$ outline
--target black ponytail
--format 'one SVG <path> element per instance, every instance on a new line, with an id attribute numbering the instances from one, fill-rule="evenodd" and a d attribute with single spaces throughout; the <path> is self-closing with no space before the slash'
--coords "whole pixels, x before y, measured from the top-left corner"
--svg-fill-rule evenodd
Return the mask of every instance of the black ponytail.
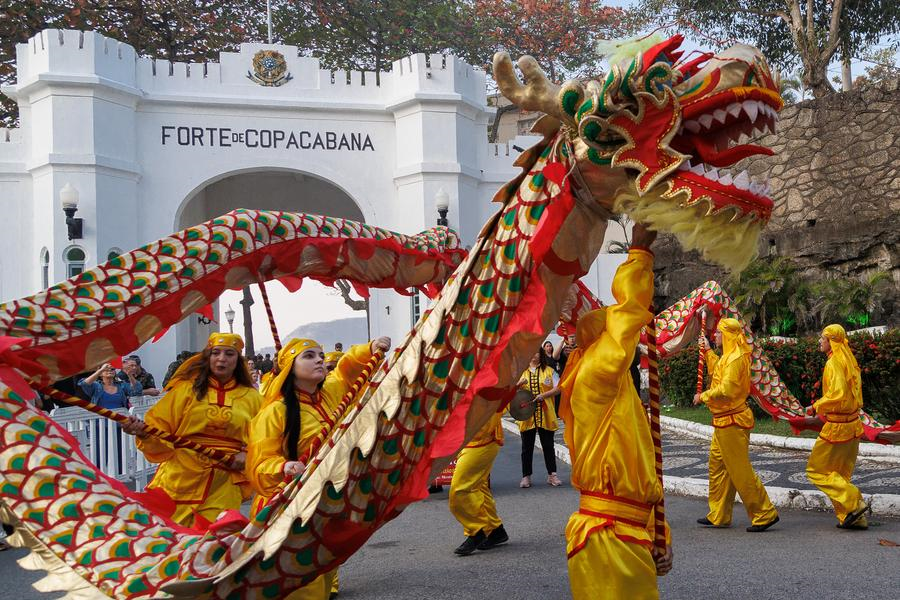
<path id="1" fill-rule="evenodd" d="M 288 374 L 281 388 L 284 403 L 286 407 L 284 430 L 283 436 L 285 445 L 285 450 L 288 460 L 294 461 L 298 460 L 298 447 L 301 429 L 301 418 L 299 400 L 296 394 L 294 385 L 295 379 L 292 369 Z"/>

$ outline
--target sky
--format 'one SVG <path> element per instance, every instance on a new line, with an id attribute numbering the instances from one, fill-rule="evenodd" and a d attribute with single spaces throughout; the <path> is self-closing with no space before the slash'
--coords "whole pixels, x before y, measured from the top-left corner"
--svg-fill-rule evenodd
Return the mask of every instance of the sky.
<path id="1" fill-rule="evenodd" d="M 307 280 L 299 291 L 293 294 L 289 293 L 280 283 L 270 282 L 267 286 L 279 334 L 285 336 L 299 326 L 304 324 L 360 316 L 364 313 L 351 310 L 343 301 L 337 291 L 311 280 Z M 256 349 L 274 345 L 259 292 L 258 288 L 252 287 L 256 304 L 252 307 L 254 339 Z M 239 302 L 243 295 L 239 292 L 225 292 L 220 299 L 218 317 L 221 329 L 227 329 L 226 310 L 230 304 L 235 311 L 234 332 L 243 332 L 243 320 L 242 309 Z M 631 7 L 638 3 L 634 0 L 607 0 L 609 6 Z M 863 74 L 867 63 L 855 60 L 852 66 L 853 77 Z M 689 37 L 682 47 L 688 52 L 701 48 Z M 834 62 L 829 69 L 830 75 L 840 75 L 840 63 Z"/>

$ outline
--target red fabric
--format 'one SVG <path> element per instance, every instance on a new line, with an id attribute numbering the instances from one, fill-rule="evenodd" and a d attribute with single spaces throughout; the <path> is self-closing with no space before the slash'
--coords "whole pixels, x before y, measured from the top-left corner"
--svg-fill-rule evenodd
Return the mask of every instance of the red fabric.
<path id="1" fill-rule="evenodd" d="M 298 276 L 290 275 L 282 276 L 278 280 L 289 292 L 293 293 L 301 289 L 303 278 Z"/>
<path id="2" fill-rule="evenodd" d="M 546 179 L 560 187 L 560 192 L 548 202 L 529 244 L 533 258 L 535 267 L 543 263 L 562 224 L 574 206 L 574 198 L 571 192 L 570 183 L 567 176 L 568 169 L 562 162 L 554 162 L 546 165 L 542 172 Z"/>
<path id="3" fill-rule="evenodd" d="M 218 321 L 214 318 L 213 305 L 209 304 L 196 311 L 196 313 L 211 321 L 216 322 Z"/>

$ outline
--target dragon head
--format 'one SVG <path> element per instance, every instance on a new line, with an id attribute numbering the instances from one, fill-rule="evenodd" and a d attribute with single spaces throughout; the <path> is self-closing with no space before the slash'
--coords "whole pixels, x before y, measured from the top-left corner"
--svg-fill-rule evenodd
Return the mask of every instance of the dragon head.
<path id="1" fill-rule="evenodd" d="M 548 136 L 561 130 L 578 163 L 578 174 L 597 201 L 613 212 L 623 213 L 656 229 L 674 233 L 685 248 L 700 250 L 706 258 L 740 271 L 755 255 L 758 234 L 769 218 L 773 206 L 766 182 L 752 181 L 746 172 L 733 175 L 724 169 L 749 156 L 773 153 L 765 147 L 742 143 L 745 138 L 774 128 L 782 103 L 777 86 L 762 55 L 750 46 L 736 45 L 717 55 L 705 53 L 691 60 L 681 60 L 681 35 L 664 41 L 620 44 L 606 76 L 597 80 L 567 82 L 559 87 L 549 81 L 532 57 L 524 56 L 518 62 L 527 84 L 520 83 L 505 52 L 495 55 L 494 73 L 502 93 L 521 107 L 546 113 L 535 130 Z"/>

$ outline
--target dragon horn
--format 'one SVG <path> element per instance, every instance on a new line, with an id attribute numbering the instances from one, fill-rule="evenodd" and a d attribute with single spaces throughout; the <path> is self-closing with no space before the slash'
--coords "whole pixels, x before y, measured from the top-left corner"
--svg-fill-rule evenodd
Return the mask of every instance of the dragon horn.
<path id="1" fill-rule="evenodd" d="M 574 124 L 572 117 L 564 112 L 559 101 L 560 86 L 551 82 L 533 57 L 527 55 L 520 57 L 517 63 L 525 79 L 524 85 L 519 79 L 515 72 L 510 56 L 505 52 L 497 52 L 493 59 L 493 75 L 502 94 L 514 104 L 525 110 L 538 111 L 556 118 L 561 121 L 570 124 Z"/>

